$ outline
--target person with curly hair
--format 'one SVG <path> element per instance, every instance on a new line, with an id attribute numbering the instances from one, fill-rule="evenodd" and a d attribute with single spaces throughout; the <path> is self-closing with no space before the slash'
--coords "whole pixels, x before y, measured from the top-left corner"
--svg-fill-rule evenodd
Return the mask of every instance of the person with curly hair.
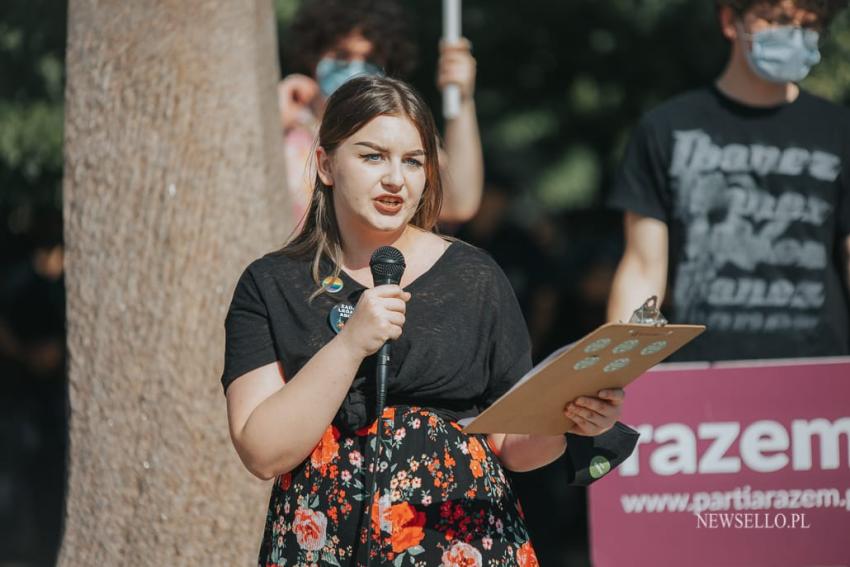
<path id="1" fill-rule="evenodd" d="M 300 7 L 293 20 L 284 48 L 291 72 L 279 84 L 279 103 L 284 136 L 288 186 L 295 218 L 303 219 L 312 190 L 312 172 L 309 167 L 313 144 L 327 98 L 345 81 L 357 75 L 381 75 L 405 77 L 416 64 L 416 46 L 412 41 L 404 9 L 397 0 L 307 0 Z M 474 102 L 476 64 L 468 41 L 463 39 L 457 43 L 440 45 L 441 54 L 438 66 L 437 85 L 441 90 L 449 84 L 458 84 L 461 94 L 461 110 L 457 117 L 446 122 L 445 143 L 440 152 L 440 163 L 445 185 L 445 198 L 440 220 L 451 222 L 467 221 L 477 212 L 483 189 L 483 158 Z"/>
<path id="2" fill-rule="evenodd" d="M 624 319 L 649 296 L 670 292 L 671 321 L 707 324 L 706 334 L 680 352 L 682 360 L 719 360 L 828 356 L 850 354 L 850 314 L 847 296 L 850 266 L 850 111 L 802 90 L 798 84 L 820 60 L 819 42 L 835 15 L 847 5 L 847 0 L 716 0 L 721 33 L 732 44 L 727 65 L 714 85 L 678 96 L 645 115 L 629 143 L 609 204 L 624 211 L 626 248 L 614 280 L 608 311 L 609 320 Z"/>

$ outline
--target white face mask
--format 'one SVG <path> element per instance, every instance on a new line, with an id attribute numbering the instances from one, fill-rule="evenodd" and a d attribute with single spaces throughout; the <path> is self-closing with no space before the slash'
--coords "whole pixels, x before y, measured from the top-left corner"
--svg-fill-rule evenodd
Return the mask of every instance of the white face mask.
<path id="1" fill-rule="evenodd" d="M 784 83 L 801 81 L 808 75 L 812 67 L 820 61 L 821 57 L 818 49 L 819 33 L 813 30 L 790 26 L 769 27 L 749 35 L 739 26 L 741 37 L 751 40 L 752 46 L 746 52 L 747 61 L 755 73 L 767 81 L 778 83 Z"/>

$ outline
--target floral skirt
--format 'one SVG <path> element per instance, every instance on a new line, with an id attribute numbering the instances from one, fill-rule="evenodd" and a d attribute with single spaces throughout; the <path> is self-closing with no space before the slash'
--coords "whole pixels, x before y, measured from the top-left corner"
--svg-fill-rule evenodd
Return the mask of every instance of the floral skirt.
<path id="1" fill-rule="evenodd" d="M 273 488 L 258 566 L 368 565 L 473 567 L 506 566 L 534 567 L 538 565 L 519 506 L 498 459 L 483 436 L 463 434 L 455 422 L 446 421 L 434 413 L 415 407 L 402 406 L 386 408 L 381 421 L 384 429 L 376 475 L 377 493 L 372 499 L 372 458 L 377 446 L 376 424 L 347 436 L 331 425 L 308 459 L 296 469 L 277 478 Z M 371 501 L 370 529 L 366 531 L 366 506 Z"/>

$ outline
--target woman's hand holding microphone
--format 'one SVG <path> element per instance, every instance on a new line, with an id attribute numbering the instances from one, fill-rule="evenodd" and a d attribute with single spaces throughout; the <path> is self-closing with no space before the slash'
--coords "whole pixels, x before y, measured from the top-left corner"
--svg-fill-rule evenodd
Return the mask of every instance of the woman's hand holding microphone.
<path id="1" fill-rule="evenodd" d="M 386 341 L 399 339 L 405 321 L 406 303 L 411 297 L 410 293 L 402 290 L 401 286 L 389 284 L 379 286 L 365 290 L 358 301 L 353 313 L 336 339 L 344 342 L 354 355 L 360 358 L 364 358 L 377 352 Z"/>

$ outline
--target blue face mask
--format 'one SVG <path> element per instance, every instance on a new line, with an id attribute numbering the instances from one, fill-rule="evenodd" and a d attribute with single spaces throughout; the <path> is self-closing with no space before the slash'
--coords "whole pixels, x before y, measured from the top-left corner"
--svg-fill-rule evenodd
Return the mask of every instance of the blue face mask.
<path id="1" fill-rule="evenodd" d="M 744 37 L 751 40 L 753 46 L 746 53 L 747 59 L 754 72 L 767 81 L 778 83 L 796 82 L 806 78 L 812 67 L 820 61 L 821 57 L 818 49 L 819 33 L 813 30 L 789 26 L 779 26 L 765 29 L 752 34 L 741 33 Z"/>
<path id="2" fill-rule="evenodd" d="M 318 64 L 316 70 L 316 75 L 319 86 L 322 93 L 325 97 L 329 97 L 333 92 L 343 84 L 352 78 L 363 75 L 383 75 L 381 68 L 374 64 L 364 61 L 355 61 L 339 60 L 331 58 L 323 58 Z"/>

